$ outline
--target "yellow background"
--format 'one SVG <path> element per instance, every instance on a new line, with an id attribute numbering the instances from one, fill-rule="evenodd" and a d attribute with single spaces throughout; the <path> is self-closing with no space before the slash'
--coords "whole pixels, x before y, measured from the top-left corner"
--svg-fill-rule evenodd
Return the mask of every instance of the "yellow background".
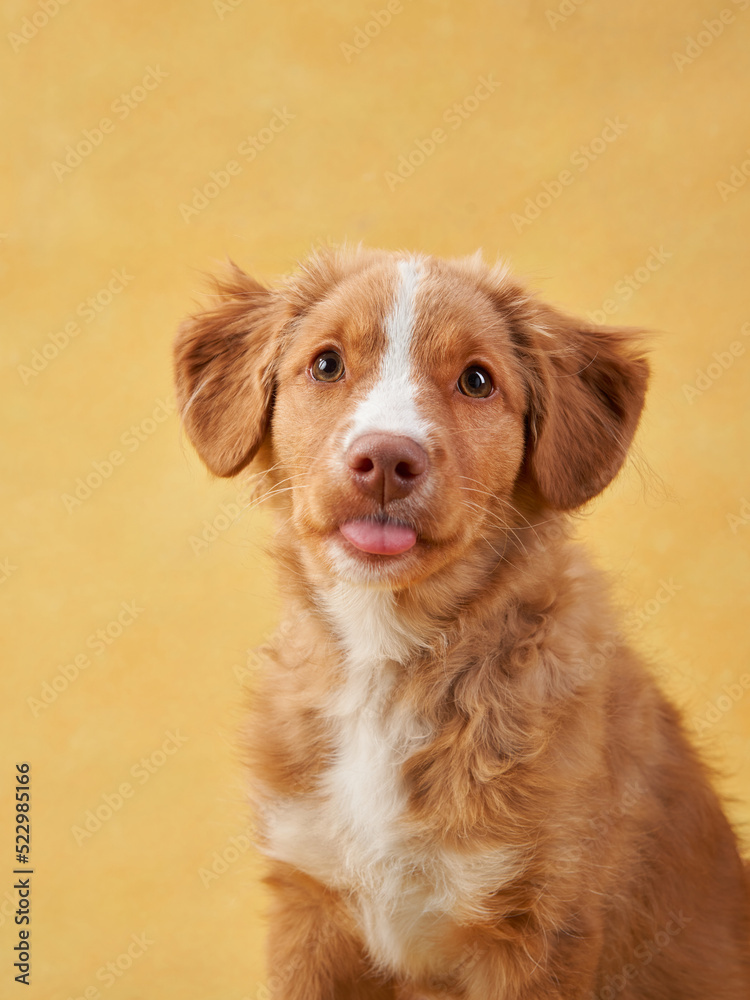
<path id="1" fill-rule="evenodd" d="M 11 800 L 15 761 L 31 761 L 33 798 L 33 984 L 26 997 L 67 1000 L 95 987 L 108 999 L 251 1000 L 265 996 L 258 861 L 246 850 L 206 887 L 200 879 L 244 832 L 246 819 L 235 734 L 242 713 L 241 676 L 276 619 L 271 568 L 260 550 L 268 527 L 262 512 L 247 513 L 225 530 L 221 507 L 237 500 L 238 484 L 210 480 L 181 438 L 176 417 L 149 423 L 160 400 L 171 401 L 170 346 L 175 327 L 201 288 L 199 273 L 228 255 L 263 279 L 286 271 L 314 245 L 352 241 L 456 256 L 483 247 L 488 258 L 503 255 L 548 298 L 583 315 L 611 300 L 612 320 L 660 331 L 653 345 L 654 380 L 633 464 L 580 525 L 599 562 L 608 567 L 638 646 L 654 653 L 662 680 L 695 721 L 750 669 L 748 586 L 750 525 L 747 404 L 750 367 L 747 235 L 749 185 L 718 189 L 750 154 L 750 11 L 728 0 L 693 2 L 402 0 L 381 30 L 368 23 L 386 2 L 109 2 L 69 0 L 47 19 L 33 0 L 9 0 L 2 15 L 3 189 L 0 248 L 3 295 L 0 399 L 4 408 L 0 591 L 3 613 L 0 856 L 0 997 L 22 995 L 9 970 L 15 928 L 7 915 L 13 856 Z M 723 770 L 733 819 L 750 821 L 750 693 L 743 692 L 704 733 L 703 743 Z M 73 829 L 127 781 L 134 794 L 79 847 Z M 67 510 L 63 498 L 115 449 L 124 459 L 85 501 Z M 389 185 L 386 174 L 440 126 L 446 136 L 403 183 Z M 99 656 L 86 640 L 117 617 L 124 601 L 144 610 Z M 152 943 L 110 987 L 97 974 L 144 931 Z M 182 208 L 232 159 L 242 168 L 186 222 Z M 45 687 L 82 652 L 92 661 L 53 701 L 33 711 Z M 574 177 L 529 226 L 514 221 L 564 169 Z M 684 388 L 737 341 L 743 352 L 689 401 Z M 608 118 L 628 126 L 582 171 L 575 152 L 600 137 Z M 454 129 L 444 116 L 472 95 L 483 76 L 498 84 Z M 108 117 L 100 142 L 67 171 L 54 165 Z M 223 529 L 197 554 L 191 546 L 206 522 Z M 35 351 L 53 353 L 71 320 L 80 331 L 42 366 Z M 633 273 L 648 277 L 627 302 L 620 283 Z M 159 749 L 170 731 L 187 741 L 163 760 Z M 129 276 L 121 292 L 105 294 L 113 269 Z M 250 136 L 262 137 L 252 162 L 237 152 Z M 145 756 L 155 771 L 143 784 L 133 774 Z M 132 111 L 118 118 L 120 94 L 131 94 Z M 93 318 L 85 301 L 99 295 Z"/>

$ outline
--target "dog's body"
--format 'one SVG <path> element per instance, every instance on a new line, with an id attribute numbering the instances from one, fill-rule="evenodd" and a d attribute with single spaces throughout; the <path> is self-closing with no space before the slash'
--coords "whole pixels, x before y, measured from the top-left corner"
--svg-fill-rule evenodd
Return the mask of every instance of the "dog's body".
<path id="1" fill-rule="evenodd" d="M 683 735 L 679 718 L 622 640 L 606 602 L 603 582 L 568 537 L 565 515 L 599 493 L 618 472 L 638 423 L 649 369 L 629 333 L 576 324 L 533 299 L 500 268 L 361 250 L 318 257 L 278 291 L 266 290 L 236 269 L 219 285 L 220 302 L 184 324 L 176 349 L 177 384 L 185 425 L 207 465 L 219 475 L 234 475 L 254 459 L 265 475 L 279 519 L 276 545 L 286 617 L 251 708 L 248 743 L 262 848 L 271 860 L 272 913 L 269 983 L 278 1000 L 457 997 L 469 1000 L 679 1000 L 749 1000 L 750 905 L 747 879 L 734 837 L 704 769 Z"/>

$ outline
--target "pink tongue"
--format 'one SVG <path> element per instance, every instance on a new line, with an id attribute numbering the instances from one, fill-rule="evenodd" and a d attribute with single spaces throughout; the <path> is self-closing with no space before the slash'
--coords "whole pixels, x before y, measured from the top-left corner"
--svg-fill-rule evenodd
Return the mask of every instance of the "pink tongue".
<path id="1" fill-rule="evenodd" d="M 378 522 L 359 520 L 343 523 L 340 527 L 340 531 L 348 541 L 362 551 L 375 554 L 397 554 L 407 551 L 416 544 L 416 532 L 410 527 L 390 522 Z"/>

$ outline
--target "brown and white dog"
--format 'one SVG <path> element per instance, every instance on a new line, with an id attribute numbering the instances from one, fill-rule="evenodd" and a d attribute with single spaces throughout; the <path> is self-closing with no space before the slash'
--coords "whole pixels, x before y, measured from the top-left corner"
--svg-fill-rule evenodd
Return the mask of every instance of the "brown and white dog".
<path id="1" fill-rule="evenodd" d="M 234 266 L 217 283 L 215 303 L 183 324 L 176 345 L 177 390 L 186 430 L 210 471 L 232 477 L 254 460 L 279 518 L 275 544 L 285 608 L 281 636 L 268 653 L 263 683 L 253 696 L 247 746 L 272 893 L 269 984 L 278 1000 L 465 998 L 469 1000 L 747 1000 L 750 995 L 750 911 L 748 881 L 733 833 L 676 713 L 622 639 L 607 602 L 605 583 L 570 538 L 565 516 L 602 491 L 619 471 L 638 424 L 649 374 L 641 347 L 632 332 L 580 323 L 537 301 L 500 266 L 360 249 L 316 256 L 276 289 L 265 288 Z"/>

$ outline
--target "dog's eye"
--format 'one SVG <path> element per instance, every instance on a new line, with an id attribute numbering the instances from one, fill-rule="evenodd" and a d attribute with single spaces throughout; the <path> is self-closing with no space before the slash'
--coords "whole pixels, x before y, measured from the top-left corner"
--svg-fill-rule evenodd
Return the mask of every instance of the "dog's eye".
<path id="1" fill-rule="evenodd" d="M 460 392 L 467 396 L 477 398 L 484 398 L 490 395 L 493 389 L 493 385 L 489 375 L 483 368 L 476 366 L 471 366 L 464 371 L 460 377 L 457 384 Z"/>
<path id="2" fill-rule="evenodd" d="M 344 364 L 342 359 L 335 351 L 326 351 L 316 357 L 311 366 L 310 373 L 315 380 L 326 382 L 334 382 L 339 380 L 344 374 Z"/>

